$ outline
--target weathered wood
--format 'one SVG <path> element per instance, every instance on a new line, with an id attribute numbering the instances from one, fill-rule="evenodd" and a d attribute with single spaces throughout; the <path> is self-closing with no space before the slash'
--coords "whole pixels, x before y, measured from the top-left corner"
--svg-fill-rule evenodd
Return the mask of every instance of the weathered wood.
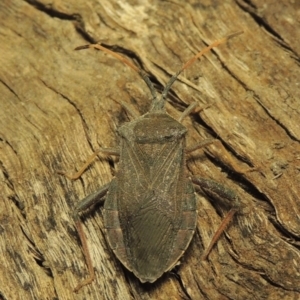
<path id="1" fill-rule="evenodd" d="M 300 138 L 299 1 L 203 1 L 133 1 L 129 2 L 105 1 L 35 1 L 5 0 L 0 2 L 0 165 L 1 195 L 0 218 L 0 299 L 164 299 L 298 299 L 300 295 L 300 253 L 299 249 L 300 227 L 300 164 Z M 243 202 L 243 210 L 226 231 L 206 261 L 199 260 L 221 220 L 215 205 L 198 195 L 198 231 L 175 272 L 166 274 L 154 284 L 143 285 L 122 267 L 109 248 L 104 238 L 101 210 L 85 215 L 84 225 L 96 273 L 96 279 L 92 284 L 81 289 L 77 296 L 72 290 L 78 282 L 87 276 L 87 269 L 71 215 L 72 209 L 78 201 L 112 179 L 117 164 L 115 160 L 98 159 L 77 181 L 72 182 L 56 173 L 57 170 L 73 171 L 81 166 L 95 149 L 117 145 L 116 128 L 129 118 L 114 98 L 133 104 L 142 114 L 149 109 L 150 94 L 142 80 L 125 65 L 103 53 L 89 50 L 78 52 L 72 51 L 75 47 L 93 41 L 100 41 L 123 53 L 142 67 L 149 74 L 159 90 L 182 64 L 199 50 L 214 40 L 243 29 L 244 34 L 217 48 L 185 72 L 174 85 L 167 109 L 176 119 L 187 105 L 196 100 L 204 110 L 185 119 L 184 124 L 189 130 L 188 145 L 208 137 L 217 137 L 223 143 L 210 145 L 190 157 L 187 166 L 191 173 L 212 178 L 235 189 Z"/>

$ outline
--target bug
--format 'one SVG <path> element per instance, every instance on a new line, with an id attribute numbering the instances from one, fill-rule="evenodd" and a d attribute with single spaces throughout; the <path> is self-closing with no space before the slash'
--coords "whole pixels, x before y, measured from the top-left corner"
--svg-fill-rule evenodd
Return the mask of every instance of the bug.
<path id="1" fill-rule="evenodd" d="M 76 226 L 82 245 L 89 272 L 89 277 L 74 288 L 75 293 L 82 287 L 92 282 L 95 276 L 94 270 L 79 215 L 80 212 L 105 199 L 103 214 L 107 243 L 124 266 L 143 282 L 154 282 L 166 272 L 174 267 L 189 245 L 195 231 L 197 219 L 196 201 L 194 185 L 198 186 L 207 194 L 215 198 L 220 198 L 231 207 L 201 258 L 205 259 L 239 208 L 239 199 L 232 190 L 212 180 L 194 176 L 187 177 L 185 166 L 185 155 L 213 142 L 214 140 L 205 140 L 192 147 L 186 147 L 185 142 L 187 130 L 180 122 L 197 106 L 193 102 L 182 114 L 178 122 L 165 112 L 165 100 L 171 87 L 181 72 L 187 68 L 208 51 L 242 32 L 238 32 L 214 42 L 185 63 L 179 71 L 172 76 L 159 97 L 157 95 L 153 85 L 148 76 L 140 69 L 124 57 L 98 44 L 83 45 L 74 49 L 79 50 L 92 48 L 104 51 L 121 61 L 140 74 L 150 90 L 153 98 L 150 110 L 142 116 L 137 115 L 126 103 L 119 102 L 134 119 L 122 125 L 117 131 L 120 141 L 120 149 L 102 148 L 93 154 L 79 172 L 71 176 L 60 172 L 70 179 L 77 179 L 100 152 L 112 155 L 119 156 L 119 170 L 114 179 L 81 201 L 74 210 L 74 218 Z"/>

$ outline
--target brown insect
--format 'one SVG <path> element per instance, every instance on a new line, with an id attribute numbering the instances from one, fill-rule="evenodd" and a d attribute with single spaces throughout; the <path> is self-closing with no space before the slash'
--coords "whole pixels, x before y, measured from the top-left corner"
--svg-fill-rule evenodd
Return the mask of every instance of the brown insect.
<path id="1" fill-rule="evenodd" d="M 175 266 L 187 248 L 194 234 L 197 220 L 196 200 L 193 183 L 197 185 L 209 196 L 223 200 L 232 207 L 221 223 L 210 244 L 202 256 L 204 260 L 238 209 L 239 201 L 234 192 L 214 181 L 193 176 L 187 177 L 185 165 L 185 154 L 216 141 L 212 139 L 203 141 L 195 146 L 186 148 L 185 141 L 187 130 L 180 122 L 195 108 L 196 103 L 191 104 L 183 113 L 178 122 L 165 112 L 165 99 L 171 87 L 181 72 L 192 64 L 200 57 L 214 47 L 241 33 L 239 32 L 216 41 L 193 57 L 169 80 L 160 97 L 158 97 L 151 81 L 144 72 L 122 56 L 98 44 L 80 46 L 74 50 L 92 48 L 99 49 L 115 57 L 140 74 L 150 90 L 153 98 L 151 108 L 146 114 L 139 116 L 126 104 L 120 101 L 120 103 L 134 119 L 121 126 L 117 131 L 120 141 L 120 149 L 100 149 L 92 155 L 83 168 L 73 176 L 65 175 L 72 179 L 78 178 L 93 160 L 99 152 L 119 156 L 119 170 L 114 179 L 94 193 L 80 202 L 75 209 L 74 214 L 76 225 L 82 244 L 89 271 L 90 277 L 77 285 L 76 292 L 83 286 L 92 282 L 95 276 L 86 240 L 79 217 L 79 213 L 105 198 L 103 214 L 107 241 L 113 251 L 122 264 L 143 282 L 153 282 Z"/>

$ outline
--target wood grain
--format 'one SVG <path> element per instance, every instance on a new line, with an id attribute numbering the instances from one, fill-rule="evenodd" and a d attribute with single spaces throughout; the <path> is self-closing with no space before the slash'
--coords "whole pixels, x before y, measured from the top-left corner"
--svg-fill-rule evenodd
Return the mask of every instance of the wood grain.
<path id="1" fill-rule="evenodd" d="M 2 0 L 0 4 L 0 175 L 1 192 L 0 219 L 0 299 L 300 299 L 300 200 L 300 98 L 299 39 L 300 5 L 298 1 L 251 0 L 147 1 L 40 1 Z M 221 141 L 191 155 L 186 165 L 190 173 L 214 179 L 234 189 L 241 199 L 243 208 L 212 251 L 207 261 L 201 261 L 201 255 L 221 221 L 222 215 L 213 202 L 198 194 L 198 228 L 193 240 L 176 270 L 166 274 L 154 284 L 142 284 L 118 262 L 106 243 L 102 222 L 101 207 L 83 216 L 84 226 L 96 273 L 95 281 L 74 294 L 72 290 L 78 282 L 87 276 L 87 269 L 72 217 L 72 210 L 78 201 L 112 179 L 117 170 L 117 159 L 97 159 L 78 181 L 71 181 L 56 173 L 61 169 L 71 173 L 82 166 L 92 152 L 101 147 L 113 147 L 118 144 L 116 128 L 129 118 L 116 100 L 128 102 L 142 114 L 150 108 L 150 93 L 138 75 L 115 59 L 99 51 L 72 51 L 75 47 L 92 42 L 100 42 L 121 53 L 146 71 L 159 91 L 184 62 L 214 40 L 240 30 L 245 32 L 211 52 L 183 73 L 173 87 L 168 99 L 167 110 L 175 119 L 192 101 L 198 101 L 202 110 L 185 119 L 183 123 L 189 130 L 188 144 L 192 145 L 206 138 L 215 137 Z"/>

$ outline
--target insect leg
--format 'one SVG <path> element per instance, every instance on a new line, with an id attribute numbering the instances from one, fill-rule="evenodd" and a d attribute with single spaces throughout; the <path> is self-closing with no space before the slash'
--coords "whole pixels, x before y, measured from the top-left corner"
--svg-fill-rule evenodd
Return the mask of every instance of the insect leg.
<path id="1" fill-rule="evenodd" d="M 111 99 L 123 107 L 130 116 L 134 119 L 138 118 L 140 116 L 139 112 L 135 109 L 135 107 L 123 101 L 118 100 L 111 98 Z"/>
<path id="2" fill-rule="evenodd" d="M 86 163 L 81 167 L 79 171 L 74 174 L 68 174 L 62 171 L 58 171 L 57 173 L 63 175 L 71 180 L 75 180 L 79 178 L 82 174 L 89 166 L 93 161 L 98 154 L 101 153 L 108 155 L 120 156 L 119 151 L 118 149 L 110 148 L 101 148 L 97 150 L 96 150 L 88 159 Z"/>
<path id="3" fill-rule="evenodd" d="M 89 273 L 89 277 L 83 281 L 77 284 L 77 285 L 74 290 L 74 292 L 78 292 L 82 287 L 89 284 L 94 280 L 95 276 L 94 268 L 93 267 L 91 258 L 90 253 L 88 249 L 86 237 L 84 233 L 81 221 L 80 222 L 79 212 L 84 210 L 87 209 L 93 205 L 102 201 L 103 201 L 103 197 L 107 193 L 110 183 L 109 183 L 100 188 L 99 190 L 83 199 L 84 200 L 80 201 L 74 211 L 73 216 L 78 234 L 83 248 L 83 251 L 88 268 Z"/>
<path id="4" fill-rule="evenodd" d="M 189 153 L 206 146 L 213 143 L 218 142 L 220 142 L 216 139 L 206 139 L 197 144 L 192 146 L 193 147 L 187 147 L 186 149 L 186 153 Z M 198 103 L 197 102 L 193 102 L 184 110 L 180 117 L 178 121 L 181 123 L 183 119 L 191 113 L 198 105 Z M 211 106 L 211 104 L 206 107 L 201 109 L 201 110 L 206 109 L 206 108 Z"/>
<path id="5" fill-rule="evenodd" d="M 78 203 L 74 211 L 75 211 L 75 215 L 82 211 L 83 211 L 94 205 L 103 201 L 103 196 L 107 193 L 110 183 L 108 183 L 100 188 L 100 189 L 86 197 Z"/>
<path id="6" fill-rule="evenodd" d="M 181 123 L 185 117 L 189 115 L 198 105 L 198 102 L 194 102 L 190 104 L 183 112 L 178 120 L 179 123 Z M 199 109 L 198 109 L 197 113 L 198 112 L 202 111 L 212 106 L 214 104 L 208 104 L 208 105 Z"/>
<path id="7" fill-rule="evenodd" d="M 238 197 L 234 191 L 223 185 L 219 183 L 212 180 L 193 176 L 192 178 L 192 182 L 200 187 L 202 191 L 203 191 L 209 196 L 215 199 L 224 206 L 230 207 L 229 212 L 225 216 L 220 225 L 218 229 L 215 233 L 209 245 L 203 254 L 202 259 L 205 260 L 208 256 L 211 250 L 218 240 L 228 225 L 231 221 L 238 210 L 240 206 L 240 202 Z"/>
<path id="8" fill-rule="evenodd" d="M 186 148 L 186 152 L 187 154 L 196 150 L 204 147 L 216 142 L 219 142 L 219 140 L 211 138 L 210 139 L 206 139 L 190 147 L 188 147 Z"/>
<path id="9" fill-rule="evenodd" d="M 198 104 L 197 102 L 194 102 L 192 103 L 184 110 L 179 119 L 178 118 L 179 123 L 181 123 L 183 119 L 191 113 L 195 108 L 196 106 L 197 108 Z"/>

